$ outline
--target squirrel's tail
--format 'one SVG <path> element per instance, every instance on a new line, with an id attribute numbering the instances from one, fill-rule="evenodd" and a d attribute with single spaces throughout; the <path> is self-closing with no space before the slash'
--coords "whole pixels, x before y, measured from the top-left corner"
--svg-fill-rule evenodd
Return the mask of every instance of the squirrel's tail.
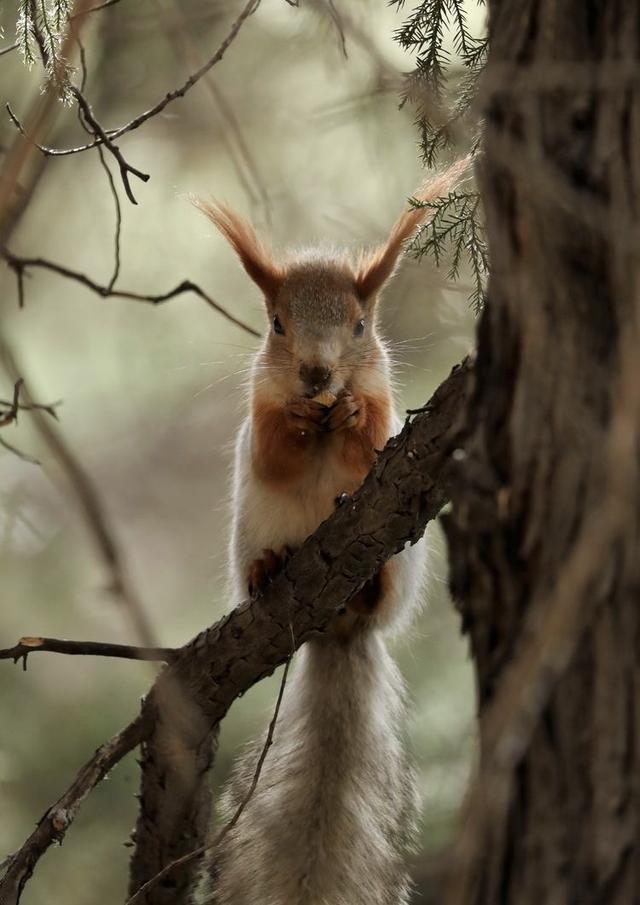
<path id="1" fill-rule="evenodd" d="M 408 899 L 408 884 L 402 859 L 413 832 L 414 786 L 402 743 L 403 681 L 377 630 L 354 636 L 348 643 L 327 639 L 309 642 L 301 649 L 294 674 L 287 686 L 273 739 L 254 794 L 235 825 L 211 857 L 210 890 L 204 901 L 218 905 L 401 905 Z M 250 786 L 264 740 L 255 742 L 239 762 L 224 802 L 228 820 Z"/>

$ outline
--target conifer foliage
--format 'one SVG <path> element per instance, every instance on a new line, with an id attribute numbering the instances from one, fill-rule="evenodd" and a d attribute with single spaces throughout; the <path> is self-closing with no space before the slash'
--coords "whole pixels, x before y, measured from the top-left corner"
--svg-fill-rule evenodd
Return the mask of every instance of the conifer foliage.
<path id="1" fill-rule="evenodd" d="M 70 83 L 70 66 L 61 53 L 64 36 L 71 8 L 70 0 L 19 0 L 16 28 L 17 42 L 26 65 L 30 68 L 41 59 L 45 68 L 46 79 L 56 87 L 62 100 L 66 102 L 71 102 Z"/>
<path id="2" fill-rule="evenodd" d="M 465 144 L 472 155 L 479 153 L 481 144 L 481 124 L 477 119 L 474 102 L 480 75 L 485 65 L 488 47 L 486 35 L 474 35 L 469 28 L 468 13 L 470 5 L 484 6 L 484 0 L 420 0 L 394 35 L 400 46 L 416 54 L 416 67 L 407 77 L 403 103 L 412 103 L 417 110 L 416 123 L 420 133 L 420 145 L 425 167 L 439 166 L 444 156 L 458 154 Z M 463 269 L 468 269 L 471 279 L 470 302 L 477 312 L 482 306 L 484 283 L 489 265 L 478 192 L 460 189 L 427 205 L 435 210 L 434 218 L 416 237 L 411 248 L 417 256 L 429 255 L 439 264 L 447 262 L 449 279 L 458 279 Z M 405 0 L 391 0 L 399 11 L 405 7 Z M 412 200 L 412 204 L 420 207 L 420 202 Z"/>

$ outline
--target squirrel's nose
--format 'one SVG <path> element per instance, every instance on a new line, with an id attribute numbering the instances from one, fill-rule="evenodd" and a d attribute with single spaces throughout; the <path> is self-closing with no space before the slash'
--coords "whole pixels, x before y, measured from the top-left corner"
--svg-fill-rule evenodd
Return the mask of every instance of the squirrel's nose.
<path id="1" fill-rule="evenodd" d="M 300 365 L 299 373 L 301 378 L 304 382 L 314 393 L 318 393 L 327 386 L 333 373 L 329 367 L 318 365 L 311 365 L 304 363 Z"/>

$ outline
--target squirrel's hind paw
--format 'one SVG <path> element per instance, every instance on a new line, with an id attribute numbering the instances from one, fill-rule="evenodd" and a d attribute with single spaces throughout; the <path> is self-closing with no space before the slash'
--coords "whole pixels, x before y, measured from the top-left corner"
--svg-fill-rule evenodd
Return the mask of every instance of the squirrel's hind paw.
<path id="1" fill-rule="evenodd" d="M 287 546 L 277 553 L 271 549 L 262 549 L 263 556 L 253 561 L 249 567 L 247 581 L 248 592 L 252 598 L 260 595 L 294 552 L 291 547 Z"/>

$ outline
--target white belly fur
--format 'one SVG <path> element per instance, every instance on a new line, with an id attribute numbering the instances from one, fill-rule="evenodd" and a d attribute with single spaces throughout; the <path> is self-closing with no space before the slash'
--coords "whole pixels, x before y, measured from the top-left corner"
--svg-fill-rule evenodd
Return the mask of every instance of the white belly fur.
<path id="1" fill-rule="evenodd" d="M 332 457 L 318 458 L 317 467 L 306 474 L 304 480 L 291 489 L 280 489 L 259 479 L 251 468 L 250 435 L 250 421 L 246 420 L 241 428 L 236 447 L 234 483 L 234 520 L 230 547 L 231 581 L 235 604 L 246 596 L 249 567 L 254 560 L 262 557 L 266 548 L 278 553 L 286 547 L 298 548 L 334 510 L 336 497 L 341 493 L 355 490 L 351 474 L 341 467 L 341 461 Z M 391 597 L 385 610 L 396 629 L 409 618 L 419 597 L 426 564 L 425 544 L 420 542 L 393 558 L 393 581 L 388 593 Z M 400 419 L 396 417 L 393 429 L 400 429 Z"/>

